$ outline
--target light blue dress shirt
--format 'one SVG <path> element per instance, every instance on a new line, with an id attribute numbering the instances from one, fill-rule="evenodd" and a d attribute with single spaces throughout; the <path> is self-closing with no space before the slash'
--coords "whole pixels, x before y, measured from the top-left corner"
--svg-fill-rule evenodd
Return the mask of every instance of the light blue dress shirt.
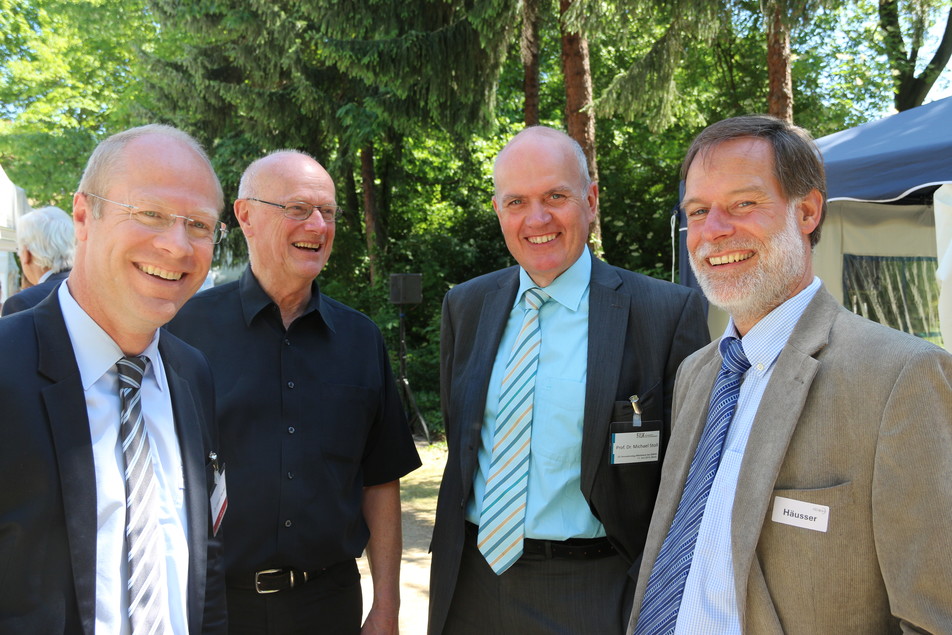
<path id="1" fill-rule="evenodd" d="M 775 309 L 760 321 L 741 339 L 744 352 L 751 364 L 740 387 L 738 404 L 727 435 L 721 459 L 703 514 L 691 566 L 685 586 L 675 631 L 676 635 L 699 634 L 740 635 L 742 631 L 734 582 L 731 534 L 731 516 L 741 465 L 754 419 L 780 353 L 807 306 L 821 286 L 820 279 L 815 277 L 812 283 L 798 294 Z M 740 337 L 731 318 L 721 341 L 722 355 L 725 337 Z"/>
<path id="2" fill-rule="evenodd" d="M 603 526 L 592 514 L 580 490 L 582 436 L 587 368 L 589 293 L 592 263 L 587 248 L 574 264 L 543 290 L 552 297 L 540 310 L 541 347 L 534 398 L 525 527 L 527 538 L 557 540 L 599 537 L 606 535 Z M 523 297 L 525 290 L 537 286 L 525 271 L 520 268 L 520 285 L 499 346 L 488 387 L 473 493 L 467 507 L 466 519 L 478 525 L 486 479 L 489 471 L 500 389 L 510 353 L 522 324 L 525 308 Z"/>

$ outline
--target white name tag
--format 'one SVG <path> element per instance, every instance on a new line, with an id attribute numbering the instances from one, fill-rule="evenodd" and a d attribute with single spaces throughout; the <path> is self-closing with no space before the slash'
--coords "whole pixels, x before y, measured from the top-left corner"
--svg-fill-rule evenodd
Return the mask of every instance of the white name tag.
<path id="1" fill-rule="evenodd" d="M 611 435 L 612 447 L 611 464 L 621 464 L 651 462 L 659 461 L 660 443 L 660 431 L 647 431 L 645 432 L 635 432 L 615 433 Z"/>
<path id="2" fill-rule="evenodd" d="M 827 532 L 829 516 L 829 507 L 782 497 L 776 496 L 771 519 L 775 522 L 821 532 Z"/>
<path id="3" fill-rule="evenodd" d="M 219 473 L 216 468 L 215 475 L 215 486 L 212 494 L 210 498 L 211 516 L 213 529 L 213 536 L 217 536 L 219 530 L 228 505 L 225 476 L 224 468 Z"/>

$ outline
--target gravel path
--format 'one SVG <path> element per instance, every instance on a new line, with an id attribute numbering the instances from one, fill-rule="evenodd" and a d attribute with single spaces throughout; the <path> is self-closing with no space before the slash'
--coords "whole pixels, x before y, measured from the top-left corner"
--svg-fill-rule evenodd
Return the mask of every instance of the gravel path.
<path id="1" fill-rule="evenodd" d="M 445 443 L 428 446 L 425 442 L 417 442 L 417 448 L 423 462 L 422 467 L 402 479 L 401 488 L 403 507 L 402 519 L 403 539 L 403 554 L 401 572 L 401 598 L 400 631 L 403 635 L 424 635 L 426 631 L 429 579 L 430 555 L 428 551 L 435 515 L 436 499 L 446 457 Z M 365 555 L 357 561 L 361 572 L 365 613 L 369 609 L 372 599 L 372 587 L 368 562 Z"/>

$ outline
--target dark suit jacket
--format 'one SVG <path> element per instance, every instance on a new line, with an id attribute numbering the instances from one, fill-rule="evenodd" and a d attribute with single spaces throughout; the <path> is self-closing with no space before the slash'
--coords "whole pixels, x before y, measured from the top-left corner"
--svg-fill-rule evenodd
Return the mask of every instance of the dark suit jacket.
<path id="1" fill-rule="evenodd" d="M 677 369 L 682 360 L 710 340 L 700 295 L 689 289 L 614 267 L 593 258 L 589 305 L 588 360 L 582 449 L 581 489 L 595 516 L 602 522 L 611 541 L 626 560 L 632 562 L 642 551 L 658 486 L 661 463 L 610 465 L 610 422 L 631 420 L 630 394 L 640 395 L 644 421 L 659 421 L 663 430 L 662 448 L 667 441 L 672 394 Z M 441 399 L 449 453 L 439 495 L 432 550 L 429 632 L 442 632 L 456 584 L 464 539 L 465 506 L 471 494 L 489 379 L 496 354 L 519 284 L 519 267 L 513 267 L 476 278 L 453 288 L 444 298 L 441 337 Z"/>
<path id="2" fill-rule="evenodd" d="M 59 284 L 69 276 L 70 270 L 65 270 L 53 274 L 44 281 L 34 286 L 23 290 L 10 296 L 3 304 L 0 316 L 5 316 L 31 308 L 47 297 Z"/>
<path id="3" fill-rule="evenodd" d="M 56 293 L 33 308 L 0 321 L 0 440 L 0 632 L 34 635 L 60 633 L 93 635 L 95 614 L 97 512 L 96 508 L 95 473 L 86 405 L 80 375 Z M 190 633 L 225 631 L 224 583 L 220 540 L 211 536 L 209 496 L 213 477 L 207 454 L 217 448 L 212 379 L 203 355 L 168 333 L 162 333 L 159 346 L 166 369 L 183 465 L 188 528 L 189 558 L 187 601 Z"/>

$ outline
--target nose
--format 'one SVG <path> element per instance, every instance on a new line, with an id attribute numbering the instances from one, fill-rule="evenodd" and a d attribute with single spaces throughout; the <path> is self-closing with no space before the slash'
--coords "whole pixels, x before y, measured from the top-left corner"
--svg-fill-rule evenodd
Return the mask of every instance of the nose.
<path id="1" fill-rule="evenodd" d="M 551 214 L 543 201 L 532 201 L 530 204 L 528 213 L 525 222 L 531 226 L 539 226 L 547 224 L 551 219 Z"/>
<path id="2" fill-rule="evenodd" d="M 701 230 L 701 236 L 705 241 L 712 242 L 734 234 L 734 229 L 733 220 L 725 208 L 717 204 L 715 204 L 710 207 L 703 220 Z"/>
<path id="3" fill-rule="evenodd" d="M 188 234 L 185 219 L 181 218 L 176 218 L 174 224 L 166 230 L 157 233 L 155 242 L 156 246 L 174 256 L 179 257 L 187 255 L 193 251 L 194 247 L 193 243 Z"/>
<path id="4" fill-rule="evenodd" d="M 325 231 L 329 223 L 323 219 L 322 213 L 315 209 L 311 215 L 304 221 L 305 228 L 310 231 L 319 232 Z"/>

